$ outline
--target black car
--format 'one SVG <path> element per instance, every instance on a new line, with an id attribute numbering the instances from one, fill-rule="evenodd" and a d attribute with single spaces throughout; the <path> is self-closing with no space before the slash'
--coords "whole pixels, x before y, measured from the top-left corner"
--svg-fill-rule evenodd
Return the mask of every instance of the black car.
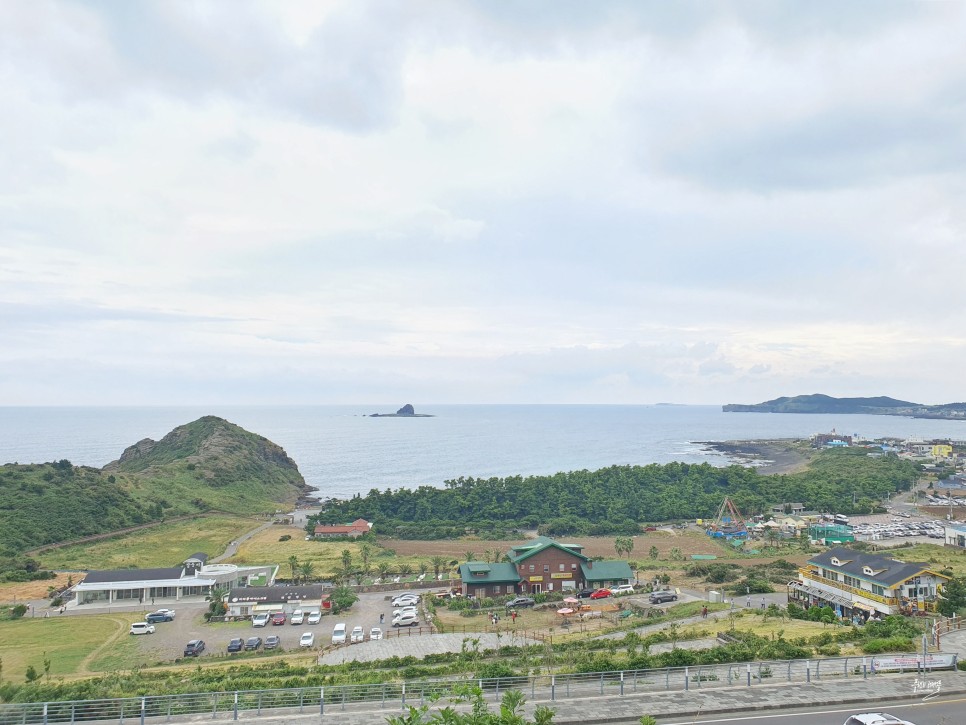
<path id="1" fill-rule="evenodd" d="M 205 644 L 203 640 L 191 640 L 186 644 L 184 651 L 184 656 L 199 656 L 205 649 Z"/>
<path id="2" fill-rule="evenodd" d="M 264 645 L 264 649 L 274 649 L 280 646 L 280 637 L 272 635 L 265 638 Z"/>
<path id="3" fill-rule="evenodd" d="M 240 638 L 235 638 L 230 640 L 227 649 L 228 652 L 238 652 L 242 651 L 244 645 L 244 641 Z"/>
<path id="4" fill-rule="evenodd" d="M 506 602 L 506 608 L 512 608 L 533 607 L 536 601 L 532 598 L 523 596 L 519 596 Z"/>
<path id="5" fill-rule="evenodd" d="M 672 601 L 677 601 L 678 597 L 673 591 L 659 591 L 651 593 L 649 600 L 652 604 L 662 603 Z"/>
<path id="6" fill-rule="evenodd" d="M 246 640 L 245 645 L 245 650 L 256 650 L 262 645 L 262 641 L 261 637 L 251 637 Z"/>
<path id="7" fill-rule="evenodd" d="M 578 598 L 589 598 L 597 589 L 582 589 L 577 595 Z"/>

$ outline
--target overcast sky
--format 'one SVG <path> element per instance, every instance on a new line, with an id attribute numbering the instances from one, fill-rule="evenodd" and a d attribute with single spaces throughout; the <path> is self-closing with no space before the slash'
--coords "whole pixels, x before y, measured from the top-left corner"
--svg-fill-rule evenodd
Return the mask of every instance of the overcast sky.
<path id="1" fill-rule="evenodd" d="M 886 395 L 929 403 L 966 400 L 966 4 L 958 2 L 503 2 L 175 2 L 8 0 L 0 12 L 0 405 L 96 404 L 462 402 L 705 403 L 752 402 L 793 394 Z"/>

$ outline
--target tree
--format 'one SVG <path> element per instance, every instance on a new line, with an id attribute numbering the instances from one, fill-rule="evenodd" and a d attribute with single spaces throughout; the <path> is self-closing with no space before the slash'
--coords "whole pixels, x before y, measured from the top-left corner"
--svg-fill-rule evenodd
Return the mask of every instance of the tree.
<path id="1" fill-rule="evenodd" d="M 23 604 L 16 604 L 11 610 L 11 614 L 12 618 L 17 619 L 22 618 L 26 614 L 27 610 L 27 606 Z"/>
<path id="2" fill-rule="evenodd" d="M 380 562 L 377 566 L 377 570 L 379 573 L 380 578 L 386 578 L 391 570 L 391 565 L 386 562 Z"/>
<path id="3" fill-rule="evenodd" d="M 468 562 L 475 560 L 475 552 L 473 551 L 466 551 L 465 554 L 465 560 Z"/>
<path id="4" fill-rule="evenodd" d="M 350 550 L 346 549 L 341 552 L 342 572 L 347 579 L 352 573 L 352 555 Z"/>
<path id="5" fill-rule="evenodd" d="M 634 547 L 634 542 L 632 537 L 626 536 L 615 537 L 614 546 L 618 558 L 622 558 L 630 555 Z"/>
<path id="6" fill-rule="evenodd" d="M 434 572 L 434 576 L 438 579 L 442 569 L 446 566 L 446 561 L 445 557 L 441 556 L 434 556 L 431 560 L 431 564 L 433 568 Z"/>
<path id="7" fill-rule="evenodd" d="M 950 617 L 959 612 L 962 608 L 966 607 L 966 579 L 959 577 L 953 577 L 944 587 L 938 605 L 939 612 L 945 616 Z"/>
<path id="8" fill-rule="evenodd" d="M 363 569 L 368 570 L 372 554 L 372 547 L 367 543 L 363 543 L 360 547 L 360 551 L 359 551 Z"/>
<path id="9" fill-rule="evenodd" d="M 305 562 L 300 565 L 300 571 L 303 584 L 306 584 L 309 579 L 313 577 L 315 567 L 313 562 Z"/>
<path id="10" fill-rule="evenodd" d="M 657 560 L 659 556 L 659 551 L 656 546 L 652 545 L 649 550 L 648 555 L 649 553 L 649 558 L 653 560 Z"/>
<path id="11" fill-rule="evenodd" d="M 291 568 L 292 574 L 292 581 L 297 583 L 298 579 L 298 573 L 299 563 L 298 559 L 296 555 L 291 555 L 288 560 L 288 563 Z"/>
<path id="12" fill-rule="evenodd" d="M 407 577 L 413 572 L 412 565 L 407 562 L 403 562 L 398 566 L 398 570 L 401 576 Z"/>
<path id="13" fill-rule="evenodd" d="M 333 608 L 333 613 L 337 613 L 349 608 L 358 600 L 358 597 L 352 589 L 346 586 L 338 586 L 332 590 L 330 598 Z"/>
<path id="14" fill-rule="evenodd" d="M 427 574 L 429 569 L 429 565 L 425 560 L 421 560 L 418 565 L 418 569 L 421 575 Z"/>
<path id="15" fill-rule="evenodd" d="M 677 561 L 678 560 L 683 560 L 684 556 L 680 548 L 674 546 L 671 550 L 669 555 L 671 560 Z"/>

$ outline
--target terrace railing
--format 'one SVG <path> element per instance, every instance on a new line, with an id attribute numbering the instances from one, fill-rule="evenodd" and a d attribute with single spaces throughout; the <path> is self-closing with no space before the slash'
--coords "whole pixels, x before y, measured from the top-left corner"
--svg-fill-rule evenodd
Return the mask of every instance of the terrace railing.
<path id="1" fill-rule="evenodd" d="M 49 725 L 53 723 L 97 722 L 124 725 L 173 722 L 202 717 L 218 720 L 252 719 L 265 715 L 312 714 L 338 722 L 340 712 L 371 712 L 423 704 L 439 698 L 460 698 L 471 688 L 480 688 L 487 700 L 496 701 L 510 689 L 522 691 L 532 701 L 557 701 L 601 695 L 621 696 L 652 691 L 687 691 L 691 689 L 753 687 L 773 682 L 807 682 L 837 678 L 865 678 L 877 676 L 874 664 L 883 658 L 863 657 L 817 659 L 708 665 L 655 669 L 477 679 L 448 679 L 376 684 L 330 686 L 200 693 L 110 699 L 0 704 L 0 725 Z M 891 658 L 890 670 L 901 672 L 956 668 L 957 655 L 925 659 L 920 654 Z"/>

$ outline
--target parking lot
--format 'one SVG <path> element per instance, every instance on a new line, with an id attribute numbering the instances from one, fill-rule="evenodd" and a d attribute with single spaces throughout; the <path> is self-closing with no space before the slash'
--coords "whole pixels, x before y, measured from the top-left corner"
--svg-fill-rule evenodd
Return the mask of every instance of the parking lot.
<path id="1" fill-rule="evenodd" d="M 331 643 L 332 630 L 337 622 L 345 622 L 349 633 L 356 626 L 362 626 L 368 641 L 371 627 L 381 627 L 384 632 L 391 631 L 392 609 L 389 593 L 362 593 L 350 610 L 336 616 L 325 614 L 318 625 L 291 625 L 288 620 L 284 625 L 270 625 L 255 628 L 250 621 L 206 623 L 203 617 L 208 604 L 200 602 L 165 602 L 162 606 L 176 610 L 175 621 L 155 623 L 155 634 L 135 636 L 124 634 L 137 642 L 146 664 L 158 661 L 169 661 L 183 656 L 184 647 L 189 640 L 198 639 L 205 641 L 206 648 L 202 658 L 215 655 L 226 656 L 229 641 L 233 638 L 279 636 L 281 641 L 277 651 L 308 649 L 299 647 L 299 639 L 305 631 L 315 632 L 315 651 Z M 380 625 L 380 614 L 384 615 L 385 621 Z M 420 623 L 425 624 L 420 610 Z"/>
<path id="2" fill-rule="evenodd" d="M 942 544 L 944 537 L 943 522 L 921 514 L 903 511 L 891 513 L 852 517 L 850 523 L 857 541 L 873 542 L 880 546 L 893 546 L 904 542 Z"/>

